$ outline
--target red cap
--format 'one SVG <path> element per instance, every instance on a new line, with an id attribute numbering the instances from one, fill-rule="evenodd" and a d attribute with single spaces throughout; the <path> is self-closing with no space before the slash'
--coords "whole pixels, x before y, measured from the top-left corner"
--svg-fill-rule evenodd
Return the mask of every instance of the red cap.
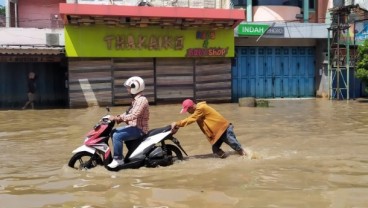
<path id="1" fill-rule="evenodd" d="M 182 106 L 182 110 L 180 112 L 181 114 L 187 112 L 188 108 L 193 106 L 195 104 L 191 99 L 187 99 L 183 101 Z"/>

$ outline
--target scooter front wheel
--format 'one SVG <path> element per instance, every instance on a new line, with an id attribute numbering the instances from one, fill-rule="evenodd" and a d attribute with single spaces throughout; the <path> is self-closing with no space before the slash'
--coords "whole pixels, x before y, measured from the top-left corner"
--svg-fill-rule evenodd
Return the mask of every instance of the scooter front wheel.
<path id="1" fill-rule="evenodd" d="M 94 154 L 84 151 L 83 152 L 79 152 L 74 155 L 73 155 L 68 164 L 68 166 L 78 170 L 86 169 L 90 169 L 95 167 L 99 165 L 103 165 L 103 162 L 101 158 L 98 154 Z"/>

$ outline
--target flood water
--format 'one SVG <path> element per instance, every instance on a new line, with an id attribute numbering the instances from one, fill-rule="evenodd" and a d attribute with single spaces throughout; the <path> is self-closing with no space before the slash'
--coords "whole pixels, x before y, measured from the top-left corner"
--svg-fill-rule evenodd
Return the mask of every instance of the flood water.
<path id="1" fill-rule="evenodd" d="M 240 142 L 251 155 L 245 159 L 237 155 L 224 143 L 223 149 L 231 155 L 225 159 L 214 158 L 211 154 L 211 147 L 195 123 L 182 129 L 175 134 L 190 157 L 169 167 L 147 168 L 110 172 L 101 167 L 86 171 L 78 171 L 68 167 L 67 163 L 72 155 L 71 151 L 82 144 L 84 136 L 106 112 L 104 108 L 9 111 L 0 111 L 0 208 L 78 207 L 82 208 L 119 207 L 144 208 L 174 208 L 209 207 L 213 208 L 236 207 L 258 207 L 283 208 L 308 207 L 359 208 L 368 207 L 368 102 L 348 101 L 332 101 L 322 99 L 270 101 L 270 108 L 258 108 L 240 107 L 236 104 L 216 104 L 212 105 L 235 125 L 234 130 Z M 185 116 L 180 114 L 180 105 L 169 105 L 151 106 L 150 128 L 162 127 Z M 118 114 L 127 108 L 119 106 L 111 109 L 113 114 Z"/>

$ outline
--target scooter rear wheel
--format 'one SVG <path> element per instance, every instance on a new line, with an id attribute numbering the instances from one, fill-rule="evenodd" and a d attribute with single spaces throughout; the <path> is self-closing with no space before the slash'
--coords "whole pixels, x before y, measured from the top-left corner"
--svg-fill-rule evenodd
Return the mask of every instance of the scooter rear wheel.
<path id="1" fill-rule="evenodd" d="M 103 165 L 103 162 L 100 156 L 96 154 L 93 154 L 88 152 L 82 151 L 84 152 L 79 152 L 74 155 L 73 155 L 68 164 L 68 166 L 78 170 L 86 169 L 90 169 L 95 167 L 99 165 Z"/>
<path id="2" fill-rule="evenodd" d="M 168 155 L 172 157 L 173 162 L 175 162 L 177 160 L 183 160 L 184 158 L 182 153 L 180 149 L 177 147 L 173 145 L 169 144 L 166 145 L 167 153 Z"/>

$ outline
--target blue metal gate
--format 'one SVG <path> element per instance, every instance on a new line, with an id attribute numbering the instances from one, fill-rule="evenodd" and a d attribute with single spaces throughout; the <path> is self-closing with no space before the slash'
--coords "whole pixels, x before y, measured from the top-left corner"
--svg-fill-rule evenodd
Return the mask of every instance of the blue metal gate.
<path id="1" fill-rule="evenodd" d="M 236 50 L 236 58 L 232 67 L 232 98 L 234 102 L 243 97 L 270 98 L 286 98 L 311 97 L 315 97 L 315 87 L 314 83 L 315 73 L 315 55 L 314 48 L 310 47 L 238 47 Z"/>

